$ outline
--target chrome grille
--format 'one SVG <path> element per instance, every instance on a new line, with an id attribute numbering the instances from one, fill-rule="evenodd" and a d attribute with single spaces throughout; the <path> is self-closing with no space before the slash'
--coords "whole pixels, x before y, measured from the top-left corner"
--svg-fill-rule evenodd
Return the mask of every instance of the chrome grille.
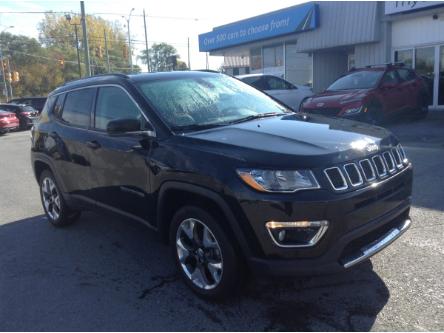
<path id="1" fill-rule="evenodd" d="M 356 164 L 354 163 L 349 163 L 344 165 L 344 169 L 348 179 L 351 185 L 355 187 L 363 184 L 363 179 Z"/>
<path id="2" fill-rule="evenodd" d="M 374 162 L 375 169 L 379 177 L 385 177 L 387 174 L 387 170 L 382 158 L 380 155 L 376 155 L 372 157 L 373 164 Z"/>
<path id="3" fill-rule="evenodd" d="M 336 191 L 343 191 L 352 188 L 364 186 L 368 185 L 373 182 L 386 178 L 395 174 L 406 167 L 408 163 L 405 153 L 401 145 L 397 146 L 365 159 L 344 164 L 340 166 L 336 166 L 324 169 L 324 173 L 332 187 Z"/>
<path id="4" fill-rule="evenodd" d="M 325 169 L 324 172 L 333 188 L 338 191 L 347 189 L 348 187 L 346 180 L 343 175 L 342 171 L 337 167 L 333 167 L 331 168 Z"/>
<path id="5" fill-rule="evenodd" d="M 368 181 L 372 181 L 376 179 L 376 176 L 374 168 L 372 164 L 369 159 L 366 159 L 359 161 L 359 163 L 364 174 L 365 179 Z"/>
<path id="6" fill-rule="evenodd" d="M 389 173 L 394 173 L 396 170 L 396 168 L 394 160 L 391 153 L 388 150 L 381 155 L 384 157 L 384 160 L 388 169 Z"/>

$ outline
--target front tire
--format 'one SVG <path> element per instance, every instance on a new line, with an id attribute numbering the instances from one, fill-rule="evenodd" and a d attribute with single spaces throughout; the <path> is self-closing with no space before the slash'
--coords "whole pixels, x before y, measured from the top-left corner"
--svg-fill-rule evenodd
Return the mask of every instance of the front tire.
<path id="1" fill-rule="evenodd" d="M 239 258 L 236 254 L 233 244 L 228 236 L 213 217 L 203 209 L 192 206 L 183 206 L 174 216 L 171 224 L 170 233 L 170 241 L 177 268 L 185 282 L 195 293 L 202 297 L 210 299 L 220 299 L 225 298 L 237 290 L 241 285 L 241 268 Z"/>
<path id="2" fill-rule="evenodd" d="M 65 226 L 71 224 L 77 220 L 80 215 L 80 211 L 72 210 L 66 203 L 61 194 L 61 192 L 52 173 L 48 170 L 44 170 L 40 177 L 39 185 L 42 204 L 46 215 L 50 223 L 55 226 Z"/>
<path id="3" fill-rule="evenodd" d="M 383 112 L 382 107 L 376 104 L 369 104 L 371 105 L 364 107 L 368 110 L 367 111 L 364 116 L 363 121 L 373 125 L 380 125 L 384 123 L 385 119 Z"/>

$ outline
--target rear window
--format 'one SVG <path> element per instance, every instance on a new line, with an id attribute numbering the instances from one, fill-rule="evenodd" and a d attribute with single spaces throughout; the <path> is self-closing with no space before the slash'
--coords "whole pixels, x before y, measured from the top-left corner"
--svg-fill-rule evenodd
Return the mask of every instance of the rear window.
<path id="1" fill-rule="evenodd" d="M 95 89 L 91 88 L 87 88 L 67 93 L 61 116 L 62 120 L 69 124 L 76 126 L 83 127 L 89 127 L 90 123 L 90 116 L 94 98 L 95 93 Z"/>

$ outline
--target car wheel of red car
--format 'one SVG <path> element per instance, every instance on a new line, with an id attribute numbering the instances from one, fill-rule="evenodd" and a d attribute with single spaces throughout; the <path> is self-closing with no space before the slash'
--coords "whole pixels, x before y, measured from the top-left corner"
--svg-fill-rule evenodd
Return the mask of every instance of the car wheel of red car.
<path id="1" fill-rule="evenodd" d="M 377 104 L 372 104 L 368 106 L 366 106 L 367 111 L 365 117 L 365 122 L 375 125 L 378 125 L 383 123 L 385 119 L 384 120 L 384 115 L 383 115 L 381 106 Z"/>

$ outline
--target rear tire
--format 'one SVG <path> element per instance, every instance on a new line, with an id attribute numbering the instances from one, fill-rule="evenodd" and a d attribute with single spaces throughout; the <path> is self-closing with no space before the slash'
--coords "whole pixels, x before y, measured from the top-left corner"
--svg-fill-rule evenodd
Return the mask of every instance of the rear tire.
<path id="1" fill-rule="evenodd" d="M 58 227 L 69 225 L 76 221 L 80 216 L 81 212 L 70 208 L 66 203 L 64 199 L 53 175 L 49 170 L 44 170 L 41 174 L 39 183 L 41 199 L 43 208 L 48 219 L 51 224 Z"/>
<path id="2" fill-rule="evenodd" d="M 242 269 L 239 258 L 229 237 L 211 215 L 201 208 L 192 206 L 185 206 L 177 211 L 172 220 L 170 230 L 170 243 L 177 268 L 186 284 L 199 296 L 209 299 L 222 299 L 232 294 L 239 289 L 242 284 Z"/>

